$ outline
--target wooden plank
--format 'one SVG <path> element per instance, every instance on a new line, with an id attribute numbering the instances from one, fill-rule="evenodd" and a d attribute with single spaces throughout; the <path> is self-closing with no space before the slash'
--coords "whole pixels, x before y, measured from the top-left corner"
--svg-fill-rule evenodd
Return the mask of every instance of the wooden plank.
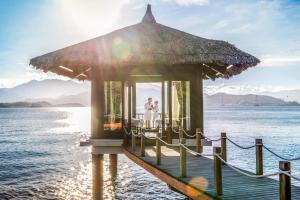
<path id="1" fill-rule="evenodd" d="M 132 153 L 128 150 L 124 148 L 123 151 L 125 155 L 137 164 L 148 171 L 149 172 L 163 181 L 170 185 L 177 190 L 189 197 L 193 199 L 200 200 L 210 200 L 213 198 L 191 186 L 183 183 L 177 179 L 160 170 L 156 167 L 155 166 L 150 164 L 139 158 L 139 157 Z"/>

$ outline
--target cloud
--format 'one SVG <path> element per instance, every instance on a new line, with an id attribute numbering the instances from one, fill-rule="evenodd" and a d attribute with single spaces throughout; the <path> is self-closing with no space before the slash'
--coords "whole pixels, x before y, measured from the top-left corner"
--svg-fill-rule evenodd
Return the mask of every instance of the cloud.
<path id="1" fill-rule="evenodd" d="M 167 2 L 173 2 L 181 6 L 188 6 L 197 5 L 202 6 L 200 5 L 205 5 L 209 4 L 209 0 L 164 0 Z"/>
<path id="2" fill-rule="evenodd" d="M 237 95 L 254 94 L 260 94 L 276 92 L 292 90 L 300 89 L 300 88 L 292 87 L 284 87 L 280 86 L 264 85 L 257 86 L 249 85 L 232 85 L 221 84 L 217 85 L 209 85 L 204 87 L 204 92 L 207 94 L 212 95 L 218 93 L 224 93 Z"/>
<path id="3" fill-rule="evenodd" d="M 298 56 L 266 56 L 261 58 L 261 66 L 266 66 L 270 67 L 275 66 L 284 66 L 288 64 L 293 64 L 297 63 L 300 64 L 300 55 Z"/>

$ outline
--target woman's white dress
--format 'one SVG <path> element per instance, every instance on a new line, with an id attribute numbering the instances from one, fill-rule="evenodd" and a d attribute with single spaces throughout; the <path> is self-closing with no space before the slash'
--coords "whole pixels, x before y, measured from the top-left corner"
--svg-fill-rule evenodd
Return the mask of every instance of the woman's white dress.
<path id="1" fill-rule="evenodd" d="M 154 105 L 153 110 L 153 121 L 156 121 L 158 119 L 159 113 L 158 115 L 159 110 L 159 106 L 158 105 Z"/>

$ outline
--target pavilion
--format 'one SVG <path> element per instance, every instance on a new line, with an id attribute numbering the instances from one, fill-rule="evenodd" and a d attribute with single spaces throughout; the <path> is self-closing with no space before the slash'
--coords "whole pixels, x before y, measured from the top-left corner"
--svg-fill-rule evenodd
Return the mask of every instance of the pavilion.
<path id="1" fill-rule="evenodd" d="M 161 82 L 161 100 L 162 104 L 161 115 L 161 125 L 164 134 L 167 124 L 174 127 L 179 123 L 187 132 L 195 132 L 196 128 L 203 130 L 203 80 L 209 79 L 214 80 L 218 78 L 229 78 L 240 73 L 250 67 L 257 65 L 260 61 L 255 57 L 240 50 L 228 42 L 217 40 L 207 39 L 189 34 L 157 23 L 151 11 L 152 6 L 148 5 L 146 13 L 141 22 L 112 32 L 108 34 L 83 42 L 31 59 L 29 64 L 46 72 L 51 72 L 74 79 L 91 81 L 91 106 L 92 117 L 91 144 L 100 153 L 117 153 L 122 146 L 124 135 L 124 128 L 128 129 L 132 128 L 132 120 L 136 118 L 136 84 L 144 82 Z M 174 93 L 178 94 L 175 102 Z"/>

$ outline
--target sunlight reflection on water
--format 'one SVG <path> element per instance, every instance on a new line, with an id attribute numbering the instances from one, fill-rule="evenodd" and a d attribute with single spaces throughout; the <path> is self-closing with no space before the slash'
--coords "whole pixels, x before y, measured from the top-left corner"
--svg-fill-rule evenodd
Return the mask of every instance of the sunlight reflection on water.
<path id="1" fill-rule="evenodd" d="M 123 155 L 118 155 L 118 173 L 115 179 L 111 178 L 108 155 L 104 157 L 103 178 L 103 190 L 101 190 L 99 180 L 93 185 L 93 180 L 101 178 L 99 170 L 92 170 L 100 167 L 92 156 L 90 147 L 79 147 L 79 142 L 82 137 L 88 137 L 90 129 L 90 108 L 35 108 L 33 109 L 0 109 L 0 199 L 59 199 L 68 200 L 91 199 L 93 195 L 93 187 L 97 189 L 96 191 L 103 194 L 104 199 L 184 199 L 186 198 L 170 190 L 166 185 L 150 174 L 136 165 Z"/>
<path id="2" fill-rule="evenodd" d="M 109 156 L 104 156 L 103 179 L 103 191 L 94 189 L 102 185 L 94 179 L 102 177 L 94 169 L 100 168 L 99 161 L 91 156 L 91 147 L 79 147 L 79 142 L 82 137 L 88 137 L 90 129 L 90 108 L 34 108 L 32 109 L 0 109 L 0 199 L 91 199 L 97 190 L 101 192 L 105 199 L 184 199 L 184 197 L 172 191 L 163 183 L 135 164 L 123 155 L 118 156 L 117 176 L 112 180 L 109 168 Z M 278 153 L 287 157 L 295 157 L 300 154 L 300 107 L 288 107 L 282 108 L 278 107 L 258 108 L 210 108 L 205 110 L 205 133 L 210 137 L 214 138 L 219 137 L 221 131 L 226 131 L 229 137 L 240 144 L 246 146 L 253 144 L 256 137 L 263 138 L 264 143 Z M 255 171 L 255 155 L 254 150 L 240 150 L 228 143 L 228 158 L 230 162 L 244 169 Z M 266 173 L 278 169 L 278 159 L 265 152 L 265 164 L 264 169 Z M 294 173 L 300 177 L 300 161 L 294 161 L 291 166 Z M 211 147 L 205 147 L 204 151 L 208 153 L 212 151 Z M 206 182 L 199 179 L 194 181 L 200 181 L 205 188 Z"/>

